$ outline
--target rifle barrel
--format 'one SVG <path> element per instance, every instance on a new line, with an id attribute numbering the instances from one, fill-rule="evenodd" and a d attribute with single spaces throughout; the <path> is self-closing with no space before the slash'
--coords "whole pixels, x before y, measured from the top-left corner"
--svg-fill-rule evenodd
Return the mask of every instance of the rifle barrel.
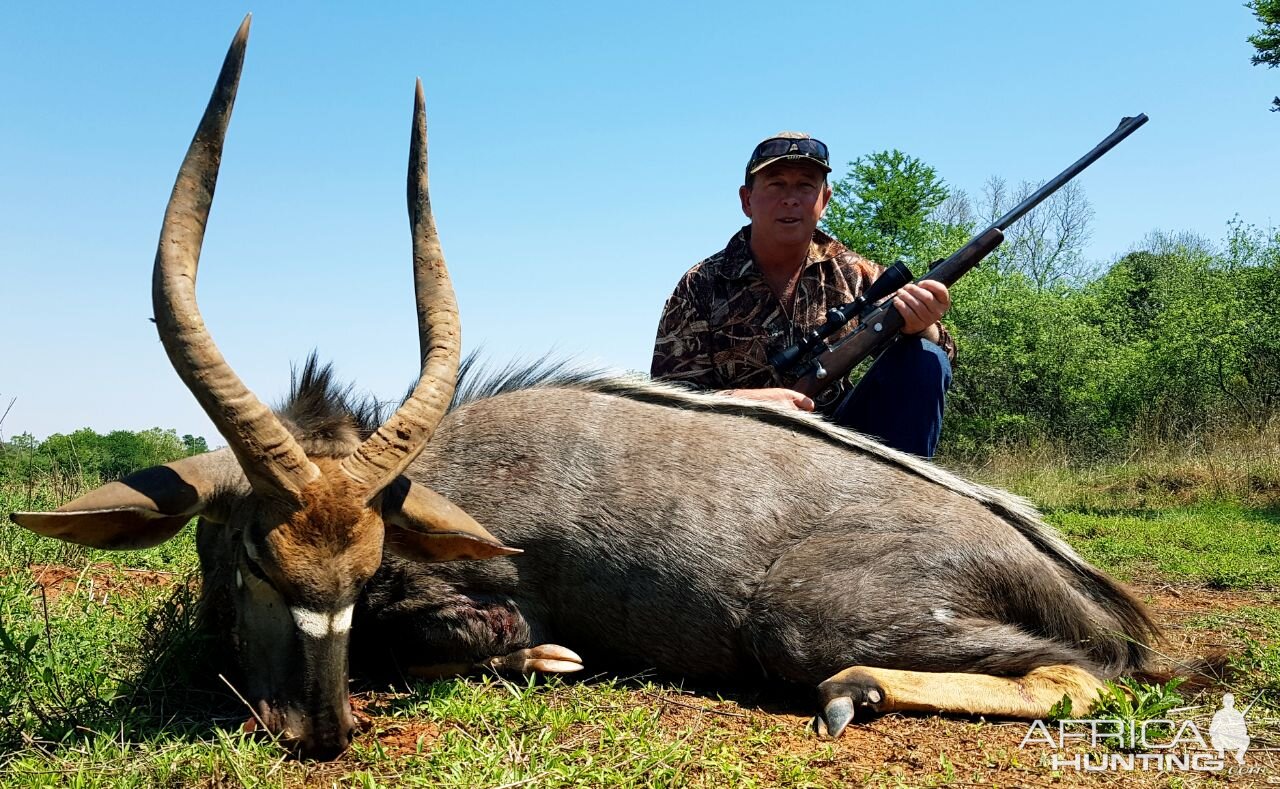
<path id="1" fill-rule="evenodd" d="M 1000 218 L 991 226 L 1003 231 L 1035 207 L 1064 184 L 1073 178 L 1148 121 L 1148 117 L 1143 112 L 1136 116 L 1123 118 L 1117 128 L 1094 148 Z"/>

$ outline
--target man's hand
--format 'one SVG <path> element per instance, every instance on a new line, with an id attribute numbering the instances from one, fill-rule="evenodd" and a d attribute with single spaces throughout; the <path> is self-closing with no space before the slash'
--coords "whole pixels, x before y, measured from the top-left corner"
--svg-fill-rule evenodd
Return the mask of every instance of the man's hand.
<path id="1" fill-rule="evenodd" d="M 935 325 L 952 305 L 948 289 L 945 284 L 932 280 L 923 280 L 916 283 L 910 283 L 902 287 L 895 295 L 893 301 L 894 305 L 904 319 L 903 335 L 921 335 L 926 339 L 936 342 L 939 338 Z"/>
<path id="2" fill-rule="evenodd" d="M 799 410 L 812 412 L 815 408 L 815 404 L 812 399 L 794 390 L 783 388 L 759 388 L 755 389 L 743 389 L 721 390 L 724 395 L 745 399 L 772 403 L 792 407 Z"/>

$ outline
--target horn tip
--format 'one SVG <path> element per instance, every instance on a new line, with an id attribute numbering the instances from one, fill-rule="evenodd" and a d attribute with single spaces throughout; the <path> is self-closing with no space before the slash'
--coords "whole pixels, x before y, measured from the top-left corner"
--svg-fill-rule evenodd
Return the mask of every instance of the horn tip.
<path id="1" fill-rule="evenodd" d="M 426 117 L 424 89 L 420 77 L 416 82 L 413 118 L 413 145 L 416 150 L 420 143 L 425 143 L 425 135 Z"/>
<path id="2" fill-rule="evenodd" d="M 241 42 L 247 39 L 252 20 L 252 12 L 247 12 L 237 31 L 235 38 L 237 42 Z"/>

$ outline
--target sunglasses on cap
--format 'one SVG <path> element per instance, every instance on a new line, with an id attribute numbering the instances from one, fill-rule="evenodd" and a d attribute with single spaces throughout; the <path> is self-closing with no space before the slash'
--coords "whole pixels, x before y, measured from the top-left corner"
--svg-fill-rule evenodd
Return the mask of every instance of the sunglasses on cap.
<path id="1" fill-rule="evenodd" d="M 758 144 L 754 150 L 747 166 L 747 173 L 750 174 L 764 162 L 776 159 L 807 159 L 815 161 L 830 170 L 829 163 L 829 152 L 827 146 L 819 140 L 812 138 L 789 138 L 779 137 L 765 140 Z"/>

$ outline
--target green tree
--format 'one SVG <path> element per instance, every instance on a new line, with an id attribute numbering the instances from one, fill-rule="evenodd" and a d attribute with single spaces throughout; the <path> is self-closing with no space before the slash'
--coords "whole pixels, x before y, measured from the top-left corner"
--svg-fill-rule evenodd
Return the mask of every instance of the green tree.
<path id="1" fill-rule="evenodd" d="M 1131 380 L 1130 401 L 1125 404 L 1122 418 L 1145 434 L 1160 438 L 1191 435 L 1205 428 L 1208 416 L 1221 411 L 1221 397 L 1213 385 L 1214 323 L 1207 315 L 1222 312 L 1222 290 L 1211 285 L 1213 252 L 1208 242 L 1193 236 L 1173 237 L 1155 233 L 1143 243 L 1143 248 L 1120 259 L 1105 274 L 1086 287 L 1093 322 L 1099 326 L 1111 349 L 1124 349 L 1136 358 L 1129 375 Z"/>
<path id="2" fill-rule="evenodd" d="M 51 434 L 40 444 L 39 452 L 48 459 L 50 466 L 58 468 L 72 474 L 101 476 L 104 468 L 113 467 L 112 449 L 104 442 L 104 437 L 89 428 L 82 428 L 70 434 Z"/>
<path id="3" fill-rule="evenodd" d="M 0 480 L 9 479 L 17 479 L 35 471 L 39 470 L 43 456 L 38 453 L 39 443 L 30 433 L 22 433 L 0 444 Z"/>
<path id="4" fill-rule="evenodd" d="M 824 229 L 850 248 L 884 265 L 890 265 L 901 256 L 924 264 L 941 255 L 940 249 L 950 246 L 947 253 L 963 242 L 967 227 L 956 233 L 955 229 L 934 220 L 933 215 L 947 200 L 949 191 L 934 169 L 920 160 L 896 150 L 873 153 L 853 161 L 847 174 L 833 185 L 833 196 L 823 221 Z"/>
<path id="5" fill-rule="evenodd" d="M 1124 451 L 1146 440 L 1192 442 L 1196 436 L 1239 425 L 1264 429 L 1280 417 L 1280 323 L 1274 319 L 1280 299 L 1280 230 L 1263 230 L 1233 219 L 1222 245 L 1190 234 L 1153 233 L 1101 275 L 1087 281 L 1065 281 L 1043 288 L 1023 272 L 982 265 L 956 284 L 949 325 L 958 342 L 959 360 L 948 404 L 944 436 L 947 452 L 982 455 L 1001 443 L 1032 444 L 1047 442 L 1081 456 Z"/>
<path id="6" fill-rule="evenodd" d="M 1143 431 L 1165 439 L 1185 440 L 1187 436 L 1227 424 L 1247 424 L 1263 430 L 1280 409 L 1280 328 L 1273 317 L 1280 298 L 1280 233 L 1263 231 L 1234 220 L 1222 250 L 1195 236 L 1151 234 L 1141 250 L 1127 255 L 1086 289 L 1094 301 L 1093 318 L 1114 347 L 1132 349 L 1142 360 L 1132 371 L 1136 401 L 1127 408 Z"/>
<path id="7" fill-rule="evenodd" d="M 187 456 L 186 448 L 173 429 L 152 428 L 144 431 L 113 431 L 104 438 L 111 451 L 112 462 L 103 469 L 103 476 L 107 478 L 121 477 L 140 469 L 168 462 Z"/>
<path id="8" fill-rule="evenodd" d="M 181 439 L 185 451 L 188 456 L 205 453 L 209 451 L 208 445 L 206 439 L 200 436 L 194 436 L 190 434 L 184 434 Z"/>
<path id="9" fill-rule="evenodd" d="M 1068 445 L 1081 454 L 1100 454 L 1124 442 L 1132 415 L 1124 408 L 1135 399 L 1129 394 L 1133 354 L 1117 348 L 1091 320 L 1092 308 L 1079 289 L 1063 286 L 1042 288 L 1020 272 L 1003 273 L 993 267 L 979 267 L 956 284 L 949 325 L 959 348 L 958 366 L 948 398 L 945 435 L 950 451 L 979 455 L 1003 444 L 1027 445 L 1047 441 Z"/>
<path id="10" fill-rule="evenodd" d="M 1265 65 L 1271 68 L 1280 66 L 1280 0 L 1252 0 L 1245 5 L 1253 12 L 1262 27 L 1258 32 L 1247 39 L 1257 52 L 1250 58 L 1253 65 Z M 1272 112 L 1280 111 L 1280 96 L 1273 99 Z"/>
<path id="11" fill-rule="evenodd" d="M 103 435 L 89 428 L 84 428 L 69 434 L 53 434 L 40 444 L 36 454 L 47 460 L 48 465 L 70 473 L 82 475 L 95 475 L 105 480 L 118 479 L 140 469 L 169 462 L 190 455 L 185 442 L 177 436 L 176 431 L 157 428 L 136 432 L 120 430 Z"/>
<path id="12" fill-rule="evenodd" d="M 175 431 L 156 428 L 137 432 L 120 430 L 103 435 L 90 428 L 83 428 L 68 434 L 52 434 L 42 442 L 25 433 L 0 444 L 0 481 L 52 475 L 89 484 L 118 479 L 138 470 L 208 451 L 207 443 L 203 437 L 188 435 L 179 438 Z"/>
<path id="13" fill-rule="evenodd" d="M 1230 222 L 1223 267 L 1231 290 L 1231 334 L 1233 368 L 1229 379 L 1224 382 L 1224 391 L 1256 427 L 1261 429 L 1280 412 L 1280 325 L 1275 318 L 1280 300 L 1280 229 L 1263 230 L 1244 223 L 1237 218 Z"/>

